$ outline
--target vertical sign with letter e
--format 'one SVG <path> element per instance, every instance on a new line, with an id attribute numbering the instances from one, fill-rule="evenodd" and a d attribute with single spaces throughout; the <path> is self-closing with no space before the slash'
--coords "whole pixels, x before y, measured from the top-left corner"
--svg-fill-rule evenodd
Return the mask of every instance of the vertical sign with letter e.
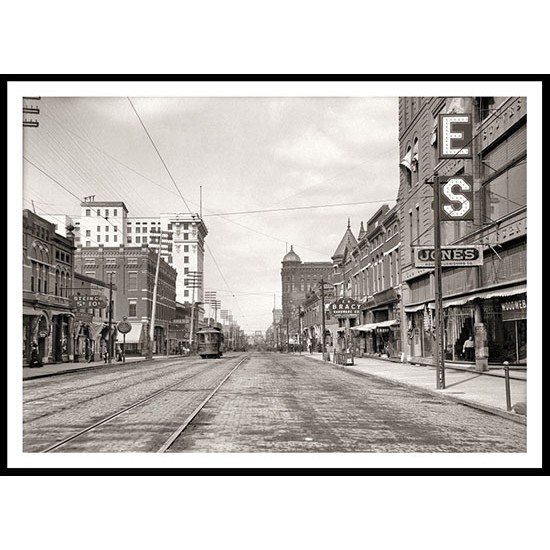
<path id="1" fill-rule="evenodd" d="M 458 158 L 463 159 L 472 158 L 472 127 L 471 114 L 439 114 L 439 135 L 438 139 L 439 145 L 439 159 Z"/>

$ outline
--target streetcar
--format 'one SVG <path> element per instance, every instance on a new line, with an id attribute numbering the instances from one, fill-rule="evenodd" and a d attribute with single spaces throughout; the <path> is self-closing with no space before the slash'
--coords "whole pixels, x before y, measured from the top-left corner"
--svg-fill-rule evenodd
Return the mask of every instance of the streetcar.
<path id="1" fill-rule="evenodd" d="M 202 359 L 213 357 L 218 358 L 223 355 L 224 339 L 221 329 L 209 326 L 198 330 L 197 332 L 198 354 Z"/>

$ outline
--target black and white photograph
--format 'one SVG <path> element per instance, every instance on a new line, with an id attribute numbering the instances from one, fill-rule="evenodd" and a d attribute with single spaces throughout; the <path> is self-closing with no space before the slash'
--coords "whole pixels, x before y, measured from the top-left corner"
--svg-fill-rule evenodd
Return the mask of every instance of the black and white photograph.
<path id="1" fill-rule="evenodd" d="M 17 460 L 26 465 L 135 465 L 142 459 L 160 467 L 334 465 L 350 467 L 519 466 L 530 464 L 528 451 L 537 450 L 540 421 L 540 355 L 530 344 L 540 305 L 536 289 L 528 309 L 528 288 L 537 288 L 536 272 L 528 284 L 527 205 L 540 194 L 540 96 L 537 82 L 373 82 L 351 83 L 13 82 L 8 99 L 19 108 L 21 181 L 20 204 L 10 203 L 10 224 L 21 227 L 15 257 L 21 260 L 20 292 L 10 291 L 10 303 L 18 303 L 20 328 L 10 336 L 11 377 L 17 376 L 22 402 L 17 405 Z M 529 222 L 536 248 L 540 232 L 535 215 Z"/>

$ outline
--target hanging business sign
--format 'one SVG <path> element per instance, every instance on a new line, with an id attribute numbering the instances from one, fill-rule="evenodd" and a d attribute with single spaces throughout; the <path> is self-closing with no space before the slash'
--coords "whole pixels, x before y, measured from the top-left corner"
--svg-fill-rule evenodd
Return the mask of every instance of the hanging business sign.
<path id="1" fill-rule="evenodd" d="M 483 266 L 483 245 L 470 245 L 458 246 L 450 245 L 441 248 L 441 263 L 442 267 L 475 266 Z M 415 267 L 422 268 L 435 267 L 435 247 L 423 246 L 421 247 L 412 247 L 413 253 L 413 262 Z"/>
<path id="2" fill-rule="evenodd" d="M 439 159 L 457 158 L 462 159 L 468 159 L 472 158 L 472 122 L 470 114 L 462 113 L 460 114 L 454 113 L 452 114 L 440 114 L 438 121 L 438 149 Z"/>
<path id="3" fill-rule="evenodd" d="M 440 187 L 440 215 L 441 221 L 458 221 L 473 220 L 473 180 L 471 176 L 457 175 L 458 176 L 439 177 Z"/>
<path id="4" fill-rule="evenodd" d="M 81 309 L 85 310 L 90 308 L 94 308 L 101 309 L 107 307 L 107 300 L 105 296 L 99 295 L 74 295 L 71 297 L 73 306 L 77 309 Z"/>
<path id="5" fill-rule="evenodd" d="M 360 312 L 361 304 L 355 300 L 351 298 L 340 298 L 330 304 L 328 308 L 331 314 L 335 317 L 343 318 L 348 317 L 353 317 L 357 316 Z"/>

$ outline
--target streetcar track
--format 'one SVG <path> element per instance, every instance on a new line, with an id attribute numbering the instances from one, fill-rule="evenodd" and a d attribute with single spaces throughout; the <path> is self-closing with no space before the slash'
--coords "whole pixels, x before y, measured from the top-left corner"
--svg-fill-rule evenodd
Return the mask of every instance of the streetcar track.
<path id="1" fill-rule="evenodd" d="M 114 380 L 103 380 L 105 381 L 92 383 L 87 385 L 74 388 L 70 388 L 65 390 L 26 400 L 22 402 L 23 406 L 27 404 L 58 397 L 60 396 L 85 390 L 110 383 Z M 147 369 L 147 371 L 141 371 L 147 374 L 157 373 L 159 370 L 167 368 L 166 364 L 160 364 L 162 365 L 157 365 L 152 369 Z M 136 376 L 136 372 L 131 373 L 125 373 L 123 376 L 117 377 L 116 381 L 123 381 L 135 376 Z M 150 381 L 156 377 L 149 377 L 130 385 L 126 387 L 129 388 L 140 383 Z M 188 368 L 199 365 L 201 363 L 196 362 L 183 365 Z M 182 365 L 178 363 L 168 366 L 168 368 L 174 367 L 181 367 Z M 105 394 L 101 394 L 101 396 L 107 395 L 112 392 L 106 392 Z M 115 374 L 112 370 L 109 374 Z M 54 382 L 51 386 L 55 386 Z"/>
<path id="2" fill-rule="evenodd" d="M 250 359 L 250 357 L 243 357 L 237 364 L 223 379 L 214 389 L 170 436 L 165 442 L 157 451 L 157 453 L 163 453 L 167 451 L 180 436 L 194 419 L 214 396 L 229 378 L 242 364 Z"/>
<path id="3" fill-rule="evenodd" d="M 118 417 L 135 408 L 159 396 L 167 393 L 177 386 L 194 378 L 205 372 L 204 370 L 201 370 L 161 389 L 156 391 L 144 398 L 142 398 L 118 411 L 113 413 L 89 426 L 40 451 L 42 453 L 49 453 L 65 445 L 70 442 Z M 237 364 L 216 388 L 216 392 L 238 366 L 244 362 L 246 356 Z M 209 399 L 214 394 L 212 393 Z"/>

